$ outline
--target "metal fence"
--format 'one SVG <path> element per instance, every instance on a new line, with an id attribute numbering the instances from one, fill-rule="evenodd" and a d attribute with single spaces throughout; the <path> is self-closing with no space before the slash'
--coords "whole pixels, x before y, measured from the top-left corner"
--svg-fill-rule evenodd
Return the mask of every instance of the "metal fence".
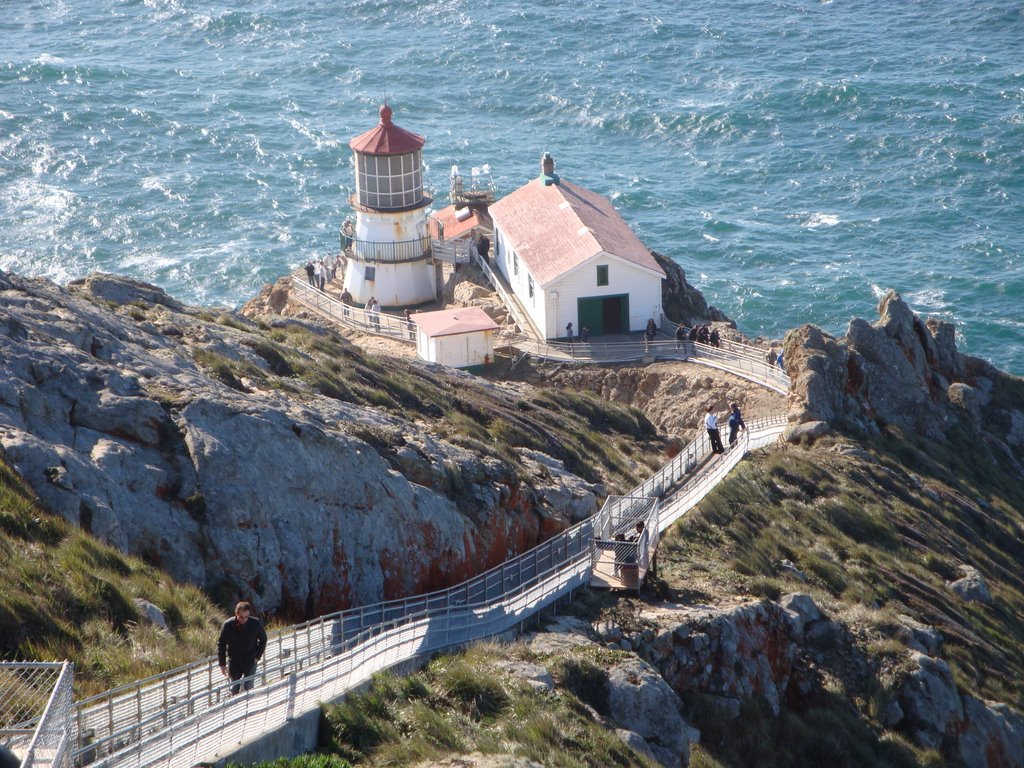
<path id="1" fill-rule="evenodd" d="M 20 759 L 22 768 L 70 768 L 74 739 L 73 696 L 73 669 L 71 663 L 28 663 L 0 662 L 0 744 L 8 748 Z"/>
<path id="2" fill-rule="evenodd" d="M 302 304 L 315 311 L 348 326 L 379 335 L 414 344 L 416 339 L 415 324 L 402 318 L 382 312 L 373 312 L 353 305 L 349 305 L 298 279 L 291 278 L 291 295 Z"/>
<path id="3" fill-rule="evenodd" d="M 270 730 L 366 681 L 372 674 L 423 654 L 454 647 L 506 631 L 539 610 L 587 582 L 594 521 L 592 517 L 522 555 L 457 586 L 429 594 L 336 613 L 272 635 L 254 691 L 232 697 L 214 656 L 179 670 L 125 686 L 79 703 L 78 730 L 84 736 L 77 752 L 82 761 L 101 766 L 189 765 L 239 745 L 244 737 Z"/>
<path id="4" fill-rule="evenodd" d="M 473 260 L 484 274 L 501 299 L 505 307 L 514 319 L 520 330 L 534 341 L 545 338 L 538 328 L 533 320 L 508 286 L 504 278 L 492 268 L 487 259 L 482 258 L 475 248 L 470 253 Z"/>
<path id="5" fill-rule="evenodd" d="M 790 380 L 784 371 L 767 363 L 760 348 L 729 342 L 730 349 L 695 342 L 660 339 L 649 341 L 640 336 L 635 339 L 604 342 L 600 340 L 585 342 L 523 341 L 516 344 L 517 349 L 530 356 L 555 362 L 566 362 L 582 364 L 602 364 L 632 362 L 648 359 L 690 361 L 727 371 L 784 394 L 788 393 Z"/>
<path id="6" fill-rule="evenodd" d="M 431 242 L 429 236 L 425 236 L 411 240 L 388 242 L 380 242 L 355 239 L 342 232 L 340 236 L 340 246 L 346 257 L 364 262 L 379 263 L 397 263 L 417 261 L 431 257 Z"/>

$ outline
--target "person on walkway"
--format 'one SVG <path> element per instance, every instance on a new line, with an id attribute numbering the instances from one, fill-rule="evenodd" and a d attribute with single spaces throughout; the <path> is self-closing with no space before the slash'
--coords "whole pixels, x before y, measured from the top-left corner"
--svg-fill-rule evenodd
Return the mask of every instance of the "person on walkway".
<path id="1" fill-rule="evenodd" d="M 476 242 L 477 251 L 479 255 L 483 260 L 487 260 L 490 248 L 490 241 L 488 237 L 481 232 Z"/>
<path id="2" fill-rule="evenodd" d="M 343 223 L 341 230 L 341 243 L 342 251 L 347 251 L 352 245 L 354 237 L 354 229 L 351 220 L 346 219 Z"/>
<path id="3" fill-rule="evenodd" d="M 307 279 L 310 285 L 315 288 L 316 287 L 315 276 L 315 268 L 312 260 L 308 260 L 305 268 Z"/>
<path id="4" fill-rule="evenodd" d="M 568 322 L 566 326 L 566 334 L 570 350 L 572 350 L 573 340 L 573 322 Z"/>
<path id="5" fill-rule="evenodd" d="M 743 421 L 740 409 L 737 402 L 730 402 L 730 415 L 728 420 L 729 434 L 728 441 L 730 448 L 736 443 L 738 433 L 741 429 L 746 430 L 745 422 Z"/>
<path id="6" fill-rule="evenodd" d="M 688 337 L 688 340 L 692 342 L 697 342 L 699 337 L 699 329 L 697 325 L 694 325 L 690 330 Z"/>
<path id="7" fill-rule="evenodd" d="M 713 411 L 713 407 L 709 405 L 706 410 L 705 425 L 709 438 L 713 452 L 717 454 L 721 454 L 725 452 L 721 439 L 717 417 Z"/>
<path id="8" fill-rule="evenodd" d="M 675 333 L 676 347 L 676 351 L 680 352 L 683 342 L 686 340 L 688 332 L 685 326 L 680 323 L 677 327 Z"/>
<path id="9" fill-rule="evenodd" d="M 335 276 L 335 266 L 336 262 L 332 256 L 329 254 L 324 258 L 325 276 L 326 283 L 332 282 Z"/>
<path id="10" fill-rule="evenodd" d="M 410 340 L 415 340 L 415 326 L 412 320 L 411 316 L 411 312 L 407 307 L 404 311 L 404 318 L 407 325 L 407 329 L 409 336 Z"/>
<path id="11" fill-rule="evenodd" d="M 697 341 L 702 344 L 708 345 L 710 342 L 710 332 L 708 324 L 702 324 L 698 330 L 698 334 Z"/>
<path id="12" fill-rule="evenodd" d="M 316 282 L 315 287 L 318 287 L 322 291 L 324 290 L 325 282 L 325 273 L 323 261 L 319 259 L 314 262 L 314 275 Z"/>
<path id="13" fill-rule="evenodd" d="M 658 331 L 658 327 L 653 318 L 650 318 L 647 322 L 645 333 L 646 335 L 647 341 L 654 341 L 657 335 Z"/>
<path id="14" fill-rule="evenodd" d="M 380 329 L 380 317 L 381 307 L 375 297 L 371 297 L 366 307 L 370 315 L 370 322 L 374 325 L 375 331 L 379 333 Z"/>
<path id="15" fill-rule="evenodd" d="M 340 298 L 343 304 L 343 317 L 348 319 L 350 312 L 349 307 L 352 305 L 352 296 L 349 290 L 346 287 L 341 294 Z"/>
<path id="16" fill-rule="evenodd" d="M 775 366 L 777 361 L 777 355 L 773 344 L 770 348 L 766 356 L 766 361 L 769 366 Z"/>
<path id="17" fill-rule="evenodd" d="M 236 604 L 234 615 L 223 623 L 217 645 L 218 661 L 222 674 L 232 681 L 231 694 L 236 695 L 241 689 L 252 690 L 257 665 L 263 654 L 267 641 L 266 631 L 259 619 L 251 616 L 252 609 L 250 603 L 243 601 Z"/>
<path id="18" fill-rule="evenodd" d="M 778 366 L 783 372 L 785 371 L 784 360 L 783 350 L 780 350 L 776 361 Z"/>
<path id="19" fill-rule="evenodd" d="M 583 326 L 580 331 L 579 337 L 580 342 L 584 344 L 588 344 L 590 340 L 590 332 L 588 326 Z"/>
<path id="20" fill-rule="evenodd" d="M 717 348 L 720 347 L 720 334 L 717 328 L 712 328 L 709 335 L 709 341 L 711 345 Z"/>

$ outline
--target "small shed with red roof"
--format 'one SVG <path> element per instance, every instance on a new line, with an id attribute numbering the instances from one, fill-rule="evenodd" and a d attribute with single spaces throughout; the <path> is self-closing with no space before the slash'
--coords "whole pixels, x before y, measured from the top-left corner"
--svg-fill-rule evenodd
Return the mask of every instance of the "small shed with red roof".
<path id="1" fill-rule="evenodd" d="M 494 226 L 494 260 L 522 304 L 546 338 L 564 337 L 567 323 L 572 323 L 574 336 L 586 325 L 591 336 L 641 331 L 651 318 L 660 323 L 663 271 L 651 253 L 605 196 L 561 179 L 554 173 L 554 160 L 545 153 L 541 175 L 495 203 L 489 210 Z"/>
<path id="2" fill-rule="evenodd" d="M 411 320 L 416 328 L 416 340 L 417 356 L 426 361 L 459 368 L 469 367 L 489 363 L 494 359 L 494 332 L 500 327 L 482 308 L 473 306 L 427 312 L 419 312 L 411 315 Z"/>

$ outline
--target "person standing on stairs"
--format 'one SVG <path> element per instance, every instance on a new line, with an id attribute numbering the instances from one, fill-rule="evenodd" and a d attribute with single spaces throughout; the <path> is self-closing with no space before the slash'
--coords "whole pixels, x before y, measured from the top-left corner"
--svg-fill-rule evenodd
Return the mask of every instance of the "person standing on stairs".
<path id="1" fill-rule="evenodd" d="M 713 411 L 713 407 L 709 405 L 706 410 L 705 420 L 705 424 L 713 452 L 716 454 L 721 454 L 725 452 L 721 439 L 717 417 Z"/>

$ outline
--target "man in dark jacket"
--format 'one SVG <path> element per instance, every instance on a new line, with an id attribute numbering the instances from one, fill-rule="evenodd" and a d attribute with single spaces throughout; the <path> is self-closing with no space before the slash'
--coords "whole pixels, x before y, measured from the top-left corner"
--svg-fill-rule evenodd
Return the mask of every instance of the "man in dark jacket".
<path id="1" fill-rule="evenodd" d="M 253 686 L 257 663 L 263 655 L 267 640 L 266 632 L 260 620 L 251 616 L 251 605 L 245 601 L 237 603 L 233 617 L 223 623 L 218 642 L 218 658 L 221 672 L 232 680 L 231 693 L 236 695 L 244 685 L 244 690 L 250 690 Z"/>

